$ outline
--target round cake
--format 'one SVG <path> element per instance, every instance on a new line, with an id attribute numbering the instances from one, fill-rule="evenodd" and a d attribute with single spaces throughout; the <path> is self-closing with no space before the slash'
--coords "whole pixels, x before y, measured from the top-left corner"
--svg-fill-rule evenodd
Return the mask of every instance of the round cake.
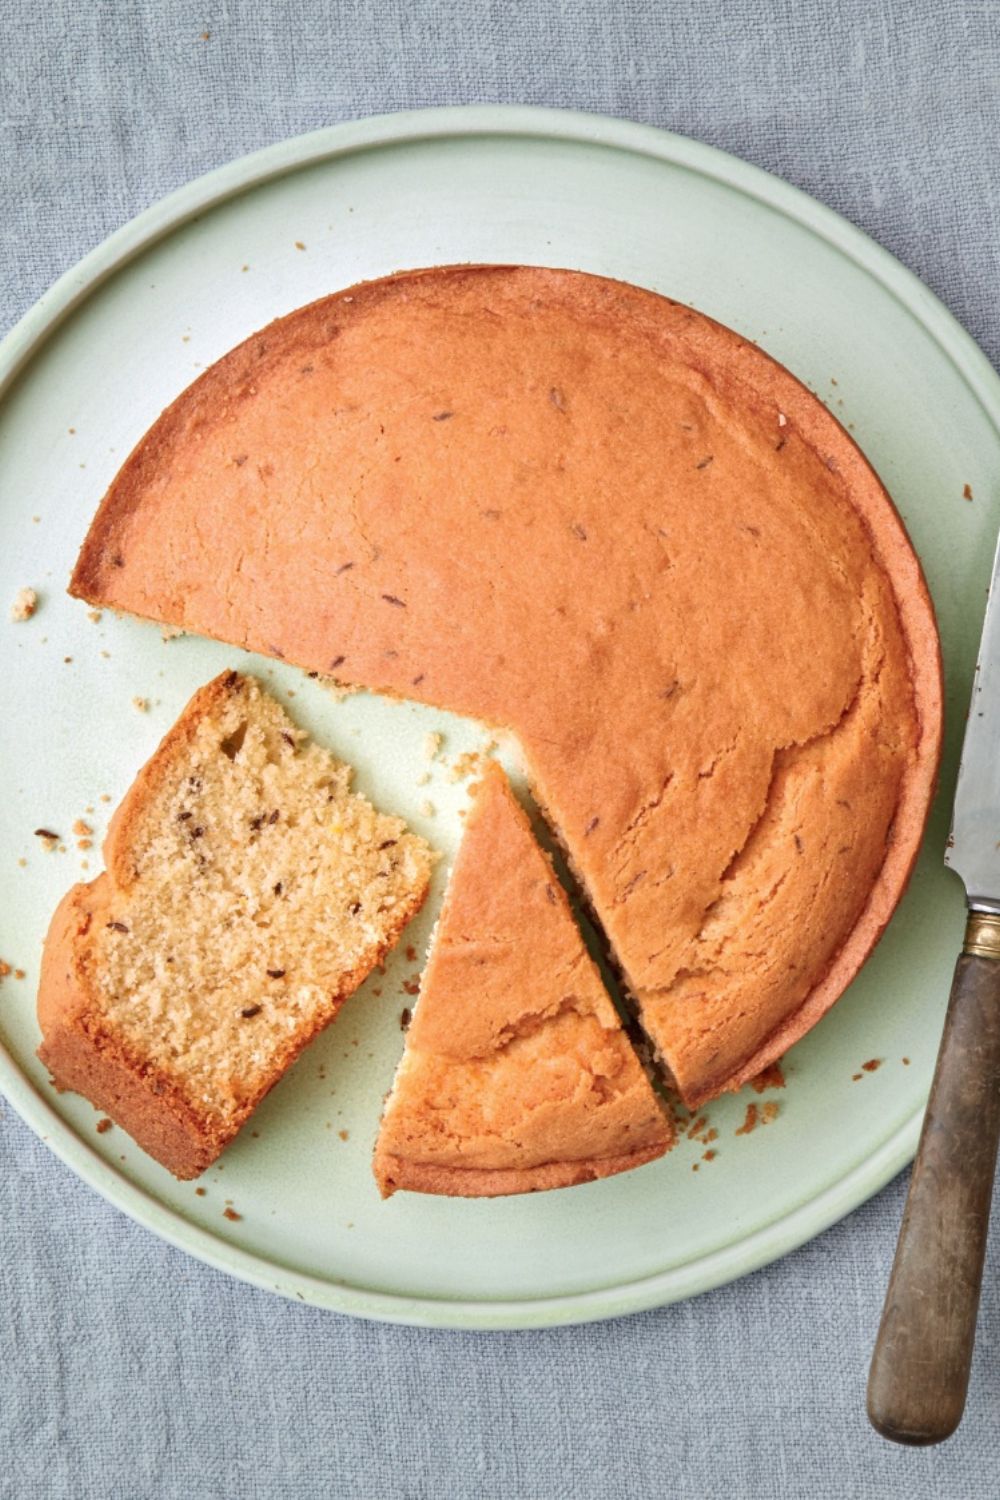
<path id="1" fill-rule="evenodd" d="M 906 885 L 937 776 L 941 728 L 940 655 L 932 608 L 917 559 L 885 490 L 849 436 L 811 393 L 755 346 L 688 307 L 638 288 L 577 272 L 503 266 L 424 270 L 354 287 L 284 317 L 217 362 L 171 405 L 131 455 L 104 500 L 80 554 L 71 589 L 82 598 L 262 652 L 353 684 L 469 714 L 517 735 L 541 806 L 563 845 L 655 1054 L 689 1106 L 737 1086 L 785 1052 L 838 998 L 875 943 Z"/>

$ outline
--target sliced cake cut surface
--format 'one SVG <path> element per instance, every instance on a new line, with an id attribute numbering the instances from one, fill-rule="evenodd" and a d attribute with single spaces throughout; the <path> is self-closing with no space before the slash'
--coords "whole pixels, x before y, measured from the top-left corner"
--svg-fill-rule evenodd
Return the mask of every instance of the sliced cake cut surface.
<path id="1" fill-rule="evenodd" d="M 576 1184 L 622 1172 L 665 1154 L 673 1132 L 635 1055 L 580 934 L 563 889 L 499 766 L 492 764 L 477 789 L 454 866 L 397 1075 L 386 1107 L 373 1163 L 384 1196 L 401 1189 L 461 1196 L 494 1196 Z"/>
<path id="2" fill-rule="evenodd" d="M 331 1021 L 342 1003 L 381 960 L 426 897 L 432 856 L 425 842 L 348 789 L 352 770 L 309 739 L 253 678 L 229 671 L 199 690 L 134 783 L 112 821 L 104 847 L 106 871 L 89 884 L 72 887 L 53 918 L 45 948 L 38 1007 L 43 1039 L 39 1052 L 58 1086 L 85 1094 L 178 1177 L 191 1177 L 211 1163 L 310 1039 Z"/>
<path id="3" fill-rule="evenodd" d="M 911 871 L 935 783 L 941 736 L 940 657 L 933 612 L 918 562 L 888 495 L 850 437 L 813 394 L 750 342 L 691 309 L 639 288 L 576 272 L 520 267 L 435 268 L 355 287 L 279 319 L 207 370 L 159 419 L 119 472 L 83 544 L 71 589 L 85 599 L 258 650 L 358 685 L 469 714 L 517 734 L 541 805 L 566 847 L 656 1050 L 689 1106 L 740 1084 L 785 1051 L 833 1004 L 883 931 Z"/>

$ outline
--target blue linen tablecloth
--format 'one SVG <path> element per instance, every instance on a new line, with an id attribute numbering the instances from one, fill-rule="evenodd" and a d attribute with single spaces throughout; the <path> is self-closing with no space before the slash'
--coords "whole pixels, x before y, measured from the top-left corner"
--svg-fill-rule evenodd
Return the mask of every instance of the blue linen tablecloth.
<path id="1" fill-rule="evenodd" d="M 1000 1495 L 1000 1236 L 989 1255 L 970 1406 L 961 1432 L 943 1449 L 913 1453 L 884 1445 L 866 1426 L 863 1385 L 905 1191 L 902 1179 L 820 1239 L 769 1269 L 693 1302 L 603 1325 L 538 1333 L 457 1335 L 369 1325 L 286 1302 L 229 1280 L 155 1240 L 78 1183 L 4 1105 L 0 1109 L 0 1496 L 116 1500 L 342 1496 L 357 1500 L 618 1500 L 682 1493 L 691 1500 L 886 1497 L 974 1500 Z M 673 0 L 477 0 L 296 0 L 239 6 L 233 0 L 5 1 L 0 56 L 0 319 L 8 328 L 64 269 L 140 209 L 202 171 L 270 142 L 351 117 L 431 104 L 523 101 L 619 114 L 695 136 L 770 169 L 846 214 L 927 281 L 995 360 L 1000 356 L 1000 11 L 987 0 Z"/>

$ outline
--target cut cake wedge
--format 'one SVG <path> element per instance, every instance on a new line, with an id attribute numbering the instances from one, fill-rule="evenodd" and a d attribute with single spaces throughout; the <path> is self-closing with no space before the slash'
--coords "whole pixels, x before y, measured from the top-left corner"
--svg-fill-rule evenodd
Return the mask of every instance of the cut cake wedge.
<path id="1" fill-rule="evenodd" d="M 672 1143 L 672 1129 L 635 1055 L 577 927 L 565 893 L 499 766 L 491 764 L 476 792 L 439 921 L 400 1066 L 386 1106 L 374 1160 L 375 1175 L 384 1197 L 399 1189 L 483 1198 L 572 1185 L 626 1171 L 663 1155 Z"/>
<path id="2" fill-rule="evenodd" d="M 196 1176 L 212 1163 L 308 1042 L 333 1019 L 342 1003 L 383 958 L 426 897 L 432 856 L 425 842 L 348 790 L 352 771 L 306 737 L 253 678 L 232 671 L 199 690 L 130 789 L 112 821 L 105 844 L 106 873 L 69 891 L 53 917 L 45 948 L 38 1005 L 43 1041 L 38 1053 L 59 1087 L 85 1095 L 180 1179 Z"/>

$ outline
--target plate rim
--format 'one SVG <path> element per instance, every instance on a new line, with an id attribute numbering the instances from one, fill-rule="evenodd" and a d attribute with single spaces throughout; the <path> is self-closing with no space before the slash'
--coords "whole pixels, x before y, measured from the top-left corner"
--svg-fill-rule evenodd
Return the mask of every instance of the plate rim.
<path id="1" fill-rule="evenodd" d="M 208 172 L 168 194 L 121 227 L 57 279 L 0 342 L 0 401 L 61 323 L 110 277 L 138 255 L 204 211 L 268 181 L 321 162 L 386 146 L 463 137 L 537 138 L 616 149 L 694 172 L 757 201 L 810 231 L 877 281 L 934 340 L 1000 436 L 1000 379 L 979 346 L 934 293 L 888 251 L 844 217 L 771 173 L 711 146 L 657 127 L 601 115 L 535 106 L 485 104 L 414 110 L 341 123 L 273 144 Z M 76 1176 L 140 1225 L 208 1265 L 264 1289 L 323 1308 L 381 1321 L 442 1329 L 519 1329 L 589 1322 L 645 1310 L 701 1294 L 756 1270 L 806 1243 L 873 1196 L 914 1157 L 923 1109 L 922 1105 L 861 1163 L 819 1192 L 752 1233 L 683 1264 L 635 1280 L 557 1296 L 475 1300 L 388 1293 L 303 1273 L 248 1251 L 196 1225 L 117 1172 L 63 1120 L 0 1043 L 0 1090 L 20 1117 Z"/>

